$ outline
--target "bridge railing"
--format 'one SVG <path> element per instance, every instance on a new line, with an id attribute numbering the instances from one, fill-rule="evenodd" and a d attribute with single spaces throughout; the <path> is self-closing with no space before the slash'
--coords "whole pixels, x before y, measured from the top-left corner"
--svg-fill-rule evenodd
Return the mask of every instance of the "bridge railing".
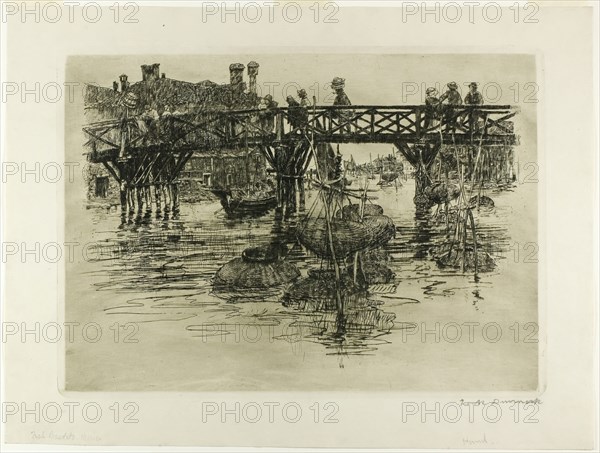
<path id="1" fill-rule="evenodd" d="M 304 137 L 313 139 L 317 142 L 339 143 L 344 142 L 384 143 L 402 140 L 413 143 L 426 137 L 443 136 L 463 140 L 475 137 L 490 140 L 509 140 L 515 136 L 511 118 L 519 111 L 511 106 L 482 105 L 478 106 L 443 106 L 437 109 L 431 109 L 422 105 L 376 106 L 357 105 L 353 106 L 336 106 L 294 107 L 229 111 L 201 111 L 161 117 L 157 119 L 140 117 L 127 118 L 96 123 L 83 128 L 89 138 L 86 144 L 96 153 L 126 149 L 131 150 L 154 147 L 176 149 L 216 149 L 224 147 L 249 146 L 260 144 L 272 144 Z"/>
<path id="2" fill-rule="evenodd" d="M 228 112 L 225 120 L 230 122 L 231 140 L 255 143 L 266 138 L 272 138 L 276 141 L 282 141 L 303 134 L 313 138 L 319 142 L 386 142 L 402 139 L 417 140 L 429 135 L 450 134 L 461 136 L 507 137 L 514 136 L 513 122 L 509 121 L 516 113 L 515 108 L 510 106 L 444 106 L 435 110 L 420 105 L 414 106 L 330 106 L 278 108 L 271 111 L 255 110 Z"/>
<path id="3" fill-rule="evenodd" d="M 316 110 L 309 127 L 314 128 L 316 134 L 320 134 L 328 138 L 353 139 L 357 141 L 363 140 L 371 142 L 385 141 L 389 139 L 393 140 L 400 136 L 412 139 L 419 139 L 429 134 L 449 133 L 469 135 L 475 133 L 487 135 L 491 132 L 495 134 L 511 134 L 509 127 L 504 130 L 496 129 L 490 131 L 489 127 L 500 121 L 506 121 L 513 112 L 503 106 L 490 108 L 485 107 L 456 107 L 444 106 L 438 109 L 430 109 L 425 106 L 353 106 L 351 107 L 332 107 Z"/>

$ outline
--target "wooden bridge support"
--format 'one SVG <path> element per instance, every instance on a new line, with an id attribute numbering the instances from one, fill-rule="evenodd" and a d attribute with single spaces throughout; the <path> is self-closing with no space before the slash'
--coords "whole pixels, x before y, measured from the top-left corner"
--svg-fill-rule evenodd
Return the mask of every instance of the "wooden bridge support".
<path id="1" fill-rule="evenodd" d="M 164 202 L 164 209 L 163 211 L 165 220 L 168 220 L 170 216 L 172 203 L 171 204 L 172 199 L 170 187 L 170 185 L 162 182 L 161 187 L 161 191 L 163 196 Z"/>
<path id="2" fill-rule="evenodd" d="M 431 169 L 441 147 L 441 141 L 436 140 L 434 141 L 425 141 L 421 143 L 417 143 L 410 145 L 403 142 L 399 142 L 395 144 L 398 149 L 415 169 L 415 195 L 413 199 L 415 206 L 419 209 L 427 209 L 431 207 L 431 203 L 429 199 L 425 194 L 425 189 L 432 183 Z"/>
<path id="3" fill-rule="evenodd" d="M 299 209 L 300 211 L 304 211 L 306 206 L 306 199 L 305 192 L 304 179 L 303 175 L 298 179 L 297 180 L 297 190 L 299 194 Z"/>
<path id="4" fill-rule="evenodd" d="M 156 216 L 157 218 L 161 218 L 162 214 L 162 199 L 163 185 L 159 182 L 158 182 L 154 184 L 154 195 L 155 203 L 156 209 L 155 207 Z"/>
<path id="5" fill-rule="evenodd" d="M 172 205 L 172 213 L 174 218 L 178 217 L 180 213 L 179 194 L 179 183 L 177 182 L 173 182 L 171 183 Z"/>
<path id="6" fill-rule="evenodd" d="M 121 180 L 120 184 L 120 195 L 121 217 L 121 224 L 125 224 L 127 220 L 128 202 L 128 190 L 125 182 Z"/>
<path id="7" fill-rule="evenodd" d="M 298 209 L 303 210 L 305 206 L 304 176 L 311 159 L 310 146 L 308 140 L 298 140 L 279 145 L 277 148 L 266 146 L 261 147 L 262 151 L 271 167 L 276 171 L 277 177 L 277 187 L 276 191 L 278 203 L 278 208 L 282 209 L 287 215 L 296 212 Z"/>
<path id="8" fill-rule="evenodd" d="M 513 167 L 514 163 L 514 153 L 511 146 L 482 147 L 482 151 L 477 169 L 472 169 L 472 177 L 469 179 L 473 182 L 485 183 L 487 182 L 498 183 L 500 182 L 505 183 L 513 181 L 514 177 L 514 171 Z"/>
<path id="9" fill-rule="evenodd" d="M 128 208 L 128 223 L 133 223 L 134 216 L 135 212 L 135 188 L 132 184 L 128 183 L 127 184 L 127 188 Z"/>
<path id="10" fill-rule="evenodd" d="M 504 183 L 511 182 L 514 177 L 514 151 L 511 145 L 481 145 L 481 151 L 476 143 L 472 145 L 443 145 L 433 165 L 432 172 L 432 179 L 440 179 L 444 174 L 447 178 L 451 171 L 459 171 L 459 165 L 463 164 L 465 181 L 473 183 Z"/>
<path id="11" fill-rule="evenodd" d="M 289 213 L 302 208 L 304 199 L 303 178 L 311 157 L 309 139 L 317 148 L 334 143 L 393 143 L 415 168 L 417 173 L 414 202 L 418 206 L 430 206 L 424 191 L 432 181 L 431 168 L 443 142 L 452 146 L 460 145 L 469 147 L 465 165 L 467 178 L 479 178 L 474 172 L 473 150 L 478 143 L 484 146 L 510 146 L 518 144 L 512 119 L 519 110 L 507 105 L 469 105 L 451 108 L 452 115 L 442 115 L 434 125 L 427 119 L 427 107 L 422 105 L 356 105 L 352 106 L 315 106 L 305 111 L 294 108 L 271 108 L 268 113 L 274 124 L 255 121 L 266 113 L 260 110 L 212 111 L 192 111 L 181 115 L 162 117 L 150 129 L 139 128 L 134 118 L 100 121 L 83 128 L 90 138 L 86 144 L 92 149 L 88 157 L 92 162 L 103 163 L 121 185 L 121 220 L 132 221 L 137 205 L 138 219 L 147 219 L 154 202 L 157 216 L 178 215 L 180 210 L 177 177 L 194 150 L 260 146 L 277 176 L 279 206 Z M 497 178 L 510 171 L 508 162 L 512 160 L 512 155 L 507 151 L 505 161 L 486 155 L 482 156 L 490 163 L 490 170 L 484 177 Z M 307 114 L 298 125 L 299 111 Z M 335 179 L 328 175 L 319 175 L 326 179 Z"/>
<path id="12" fill-rule="evenodd" d="M 137 208 L 136 223 L 140 223 L 142 219 L 143 203 L 143 187 L 140 187 L 136 186 L 135 189 L 137 204 Z"/>
<path id="13" fill-rule="evenodd" d="M 175 155 L 165 151 L 161 151 L 156 154 L 147 154 L 141 158 L 128 157 L 102 161 L 104 165 L 119 184 L 120 192 L 121 216 L 121 224 L 137 222 L 138 223 L 150 221 L 154 207 L 156 218 L 163 218 L 167 220 L 171 217 L 176 218 L 180 215 L 179 186 L 177 178 L 187 161 L 192 156 L 191 152 L 180 153 Z"/>

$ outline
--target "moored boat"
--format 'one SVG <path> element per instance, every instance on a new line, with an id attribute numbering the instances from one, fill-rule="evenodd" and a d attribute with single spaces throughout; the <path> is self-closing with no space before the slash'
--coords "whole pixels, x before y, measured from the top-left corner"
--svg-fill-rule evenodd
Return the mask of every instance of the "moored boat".
<path id="1" fill-rule="evenodd" d="M 391 172 L 382 172 L 380 175 L 380 180 L 378 184 L 379 185 L 390 184 L 397 180 L 397 179 L 400 175 L 400 173 L 393 171 Z"/>
<path id="2" fill-rule="evenodd" d="M 230 215 L 255 215 L 262 214 L 271 209 L 277 207 L 277 200 L 274 191 L 259 191 L 255 192 L 249 191 L 235 191 L 220 189 L 213 189 L 212 191 L 220 200 L 222 206 L 226 213 Z"/>

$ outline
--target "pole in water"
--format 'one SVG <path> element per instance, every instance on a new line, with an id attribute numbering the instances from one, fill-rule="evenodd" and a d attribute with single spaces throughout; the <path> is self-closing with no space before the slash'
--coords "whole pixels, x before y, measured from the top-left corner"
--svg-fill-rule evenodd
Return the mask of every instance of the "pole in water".
<path id="1" fill-rule="evenodd" d="M 142 218 L 143 212 L 143 189 L 140 185 L 136 185 L 137 210 L 136 222 L 140 222 Z"/>
<path id="2" fill-rule="evenodd" d="M 467 209 L 472 231 L 473 248 L 474 258 L 474 271 L 475 279 L 477 279 L 478 269 L 477 243 L 476 232 L 475 224 L 473 215 L 471 209 Z"/>
<path id="3" fill-rule="evenodd" d="M 146 211 L 145 209 L 144 219 L 148 221 L 151 217 L 152 213 L 152 199 L 151 188 L 150 184 L 146 184 L 144 187 L 145 205 Z"/>
<path id="4" fill-rule="evenodd" d="M 155 183 L 154 188 L 155 195 L 156 213 L 156 217 L 159 218 L 162 216 L 162 200 L 161 202 L 162 194 L 162 188 L 160 183 Z"/>
<path id="5" fill-rule="evenodd" d="M 179 196 L 179 191 L 178 182 L 174 182 L 171 186 L 172 196 L 172 210 L 173 216 L 174 218 L 178 217 L 180 212 Z"/>
<path id="6" fill-rule="evenodd" d="M 340 282 L 341 278 L 339 266 L 336 257 L 331 224 L 331 215 L 329 201 L 325 195 L 321 186 L 320 191 L 321 197 L 324 205 L 328 239 L 330 251 L 333 263 L 335 275 L 336 306 L 338 315 L 338 319 L 342 319 L 344 311 L 344 305 L 341 292 Z M 323 176 L 314 148 L 314 142 L 312 139 L 310 143 L 310 150 L 313 156 L 317 169 L 317 173 L 321 182 L 323 182 Z"/>
<path id="7" fill-rule="evenodd" d="M 121 224 L 125 224 L 127 220 L 128 201 L 127 200 L 127 187 L 126 182 L 122 180 L 120 184 L 120 193 L 121 215 Z"/>
<path id="8" fill-rule="evenodd" d="M 335 274 L 336 303 L 338 315 L 343 315 L 344 311 L 344 306 L 343 301 L 341 295 L 341 291 L 340 282 L 341 278 L 340 271 L 335 252 L 332 229 L 331 224 L 331 214 L 329 208 L 328 201 L 323 194 L 322 198 L 324 202 L 325 211 L 328 234 L 328 238 L 332 257 Z"/>

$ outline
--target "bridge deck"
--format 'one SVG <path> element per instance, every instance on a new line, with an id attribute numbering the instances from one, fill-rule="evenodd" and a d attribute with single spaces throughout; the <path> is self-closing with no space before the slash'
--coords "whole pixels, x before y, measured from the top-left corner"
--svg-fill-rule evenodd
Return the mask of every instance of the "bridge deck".
<path id="1" fill-rule="evenodd" d="M 297 107 L 266 110 L 216 111 L 200 111 L 178 115 L 162 116 L 159 120 L 153 121 L 141 117 L 103 121 L 83 127 L 89 139 L 86 145 L 91 149 L 90 160 L 97 162 L 114 159 L 125 151 L 129 156 L 168 150 L 175 151 L 199 151 L 250 146 L 274 146 L 299 140 L 311 139 L 316 143 L 374 143 L 417 144 L 421 142 L 438 141 L 445 143 L 495 145 L 513 145 L 519 143 L 511 120 L 517 113 L 519 109 L 506 105 L 499 106 L 493 105 L 446 107 L 440 112 L 433 113 L 422 105 L 375 106 L 358 105 L 354 106 L 317 106 L 306 109 Z"/>

